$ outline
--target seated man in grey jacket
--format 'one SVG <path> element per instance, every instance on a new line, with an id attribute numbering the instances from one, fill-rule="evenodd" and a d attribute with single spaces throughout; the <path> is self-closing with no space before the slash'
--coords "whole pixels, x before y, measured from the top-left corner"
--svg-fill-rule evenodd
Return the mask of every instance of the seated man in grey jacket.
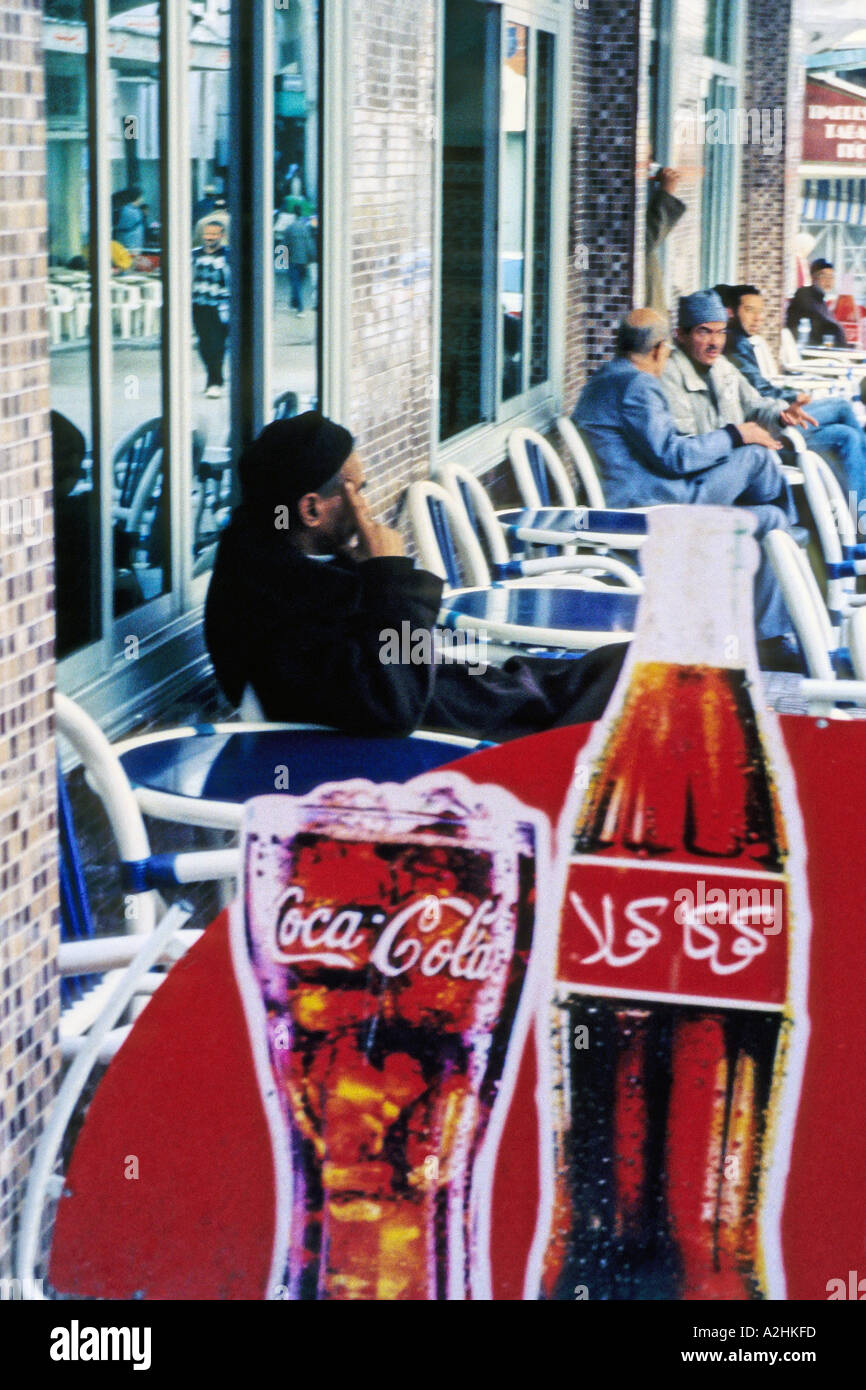
<path id="1" fill-rule="evenodd" d="M 777 437 L 785 427 L 814 427 L 818 422 L 799 403 L 761 395 L 725 356 L 728 315 L 716 291 L 707 290 L 681 298 L 679 302 L 677 343 L 662 373 L 661 382 L 678 428 L 687 434 L 702 434 L 722 427 L 733 427 L 741 433 L 745 424 L 756 423 L 772 437 L 761 442 L 778 449 Z"/>
<path id="2" fill-rule="evenodd" d="M 601 366 L 582 392 L 572 417 L 596 454 L 608 503 L 616 507 L 646 506 L 664 503 L 697 503 L 746 506 L 758 517 L 757 538 L 776 528 L 788 529 L 796 515 L 788 485 L 777 460 L 778 445 L 760 424 L 752 423 L 700 431 L 678 429 L 660 380 L 671 351 L 666 319 L 651 309 L 633 311 L 618 327 L 616 359 Z M 763 560 L 755 581 L 755 604 L 760 656 L 765 668 L 802 669 L 791 656 L 789 615 L 768 562 Z"/>

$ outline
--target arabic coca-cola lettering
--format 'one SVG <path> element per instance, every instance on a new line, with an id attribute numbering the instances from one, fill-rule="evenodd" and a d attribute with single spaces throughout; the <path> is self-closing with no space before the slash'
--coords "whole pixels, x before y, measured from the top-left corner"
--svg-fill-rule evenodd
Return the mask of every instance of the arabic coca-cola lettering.
<path id="1" fill-rule="evenodd" d="M 494 1157 L 487 1138 L 509 1048 L 520 1048 L 529 1009 L 520 1009 L 534 927 L 537 840 L 544 828 L 499 788 L 478 788 L 459 776 L 430 775 L 402 788 L 353 783 L 320 789 L 308 798 L 269 797 L 250 804 L 245 834 L 246 892 L 243 927 L 236 924 L 235 941 L 249 1018 L 262 1013 L 260 1031 L 268 1037 L 265 1085 L 276 1086 L 286 1158 L 286 1228 L 278 1232 L 272 1278 L 295 1299 L 431 1299 L 489 1297 L 486 1213 Z"/>
<path id="2" fill-rule="evenodd" d="M 632 647 L 604 718 L 588 741 L 560 831 L 572 844 L 561 922 L 555 990 L 550 1013 L 554 1144 L 548 1156 L 553 1210 L 540 1280 L 542 1297 L 558 1299 L 744 1299 L 785 1296 L 778 1247 L 778 1213 L 772 1214 L 770 1168 L 784 1169 L 784 1127 L 778 1117 L 797 1103 L 799 1045 L 792 1045 L 794 961 L 802 961 L 807 924 L 797 807 L 781 739 L 754 692 L 760 688 L 752 627 L 750 590 L 757 554 L 748 513 L 700 507 L 652 509 L 644 555 L 647 586 Z"/>

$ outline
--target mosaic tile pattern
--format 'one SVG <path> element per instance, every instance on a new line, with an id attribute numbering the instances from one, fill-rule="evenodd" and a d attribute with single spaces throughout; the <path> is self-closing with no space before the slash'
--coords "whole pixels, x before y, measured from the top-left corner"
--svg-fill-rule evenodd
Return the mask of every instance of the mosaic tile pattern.
<path id="1" fill-rule="evenodd" d="M 570 227 L 563 406 L 569 413 L 588 374 L 610 355 L 613 333 L 618 319 L 632 307 L 634 290 L 634 254 L 636 218 L 635 164 L 640 51 L 638 40 L 640 17 L 639 0 L 593 0 L 586 8 L 574 9 L 572 49 Z"/>
<path id="2" fill-rule="evenodd" d="M 789 179 L 792 153 L 799 163 L 799 148 L 790 150 L 792 132 L 801 130 L 803 82 L 792 84 L 789 103 L 789 50 L 791 26 L 791 0 L 750 0 L 747 23 L 745 85 L 745 107 L 779 113 L 783 148 L 776 154 L 753 144 L 743 147 L 743 185 L 749 195 L 742 200 L 740 231 L 740 282 L 757 284 L 764 293 L 767 313 L 765 330 L 775 341 L 782 327 L 786 279 L 792 247 L 791 213 L 796 223 L 799 176 L 794 166 L 794 182 Z M 792 193 L 786 210 L 786 190 Z"/>
<path id="3" fill-rule="evenodd" d="M 55 1086 L 59 1005 L 53 962 L 57 939 L 55 776 L 51 694 L 54 679 L 50 438 L 48 432 L 48 386 L 44 180 L 45 160 L 40 5 L 32 0 L 8 0 L 0 10 L 0 404 L 0 1278 L 10 1274 L 14 1228 L 33 1149 Z"/>

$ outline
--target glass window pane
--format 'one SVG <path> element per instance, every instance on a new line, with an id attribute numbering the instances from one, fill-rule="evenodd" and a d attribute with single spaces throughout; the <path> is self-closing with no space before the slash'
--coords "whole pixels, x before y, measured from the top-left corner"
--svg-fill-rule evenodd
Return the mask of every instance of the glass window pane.
<path id="1" fill-rule="evenodd" d="M 739 0 L 708 0 L 706 15 L 706 30 L 705 51 L 706 55 L 722 63 L 733 64 L 736 56 L 737 27 L 739 18 Z"/>
<path id="2" fill-rule="evenodd" d="M 128 0 L 109 0 L 108 116 L 112 198 L 111 278 L 110 282 L 113 347 L 112 396 L 112 472 L 114 487 L 114 610 L 117 617 L 169 590 L 169 500 L 162 445 L 163 389 L 161 347 L 163 292 L 161 231 L 163 196 L 160 156 L 160 78 L 161 3 L 130 4 Z"/>
<path id="3" fill-rule="evenodd" d="M 502 349 L 502 398 L 506 401 L 523 390 L 524 253 L 526 240 L 525 207 L 527 164 L 527 93 L 528 71 L 527 53 L 528 29 L 522 25 L 508 22 L 505 27 L 505 43 L 502 61 L 502 125 L 503 129 L 502 216 L 500 247 L 500 298 L 503 334 Z"/>
<path id="4" fill-rule="evenodd" d="M 90 184 L 88 138 L 88 39 L 83 0 L 47 0 L 42 14 L 46 85 L 48 236 L 48 318 L 50 353 L 54 497 L 57 657 L 61 657 L 101 637 L 98 474 L 93 465 L 92 391 L 90 326 L 91 278 L 89 262 L 90 216 Z"/>
<path id="5" fill-rule="evenodd" d="M 274 137 L 274 284 L 271 376 L 274 394 L 273 413 L 275 417 L 296 414 L 317 405 L 317 357 L 320 254 L 321 238 L 318 159 L 319 137 L 319 0 L 290 0 L 275 10 Z"/>
<path id="6" fill-rule="evenodd" d="M 549 374 L 550 254 L 552 178 L 554 67 L 555 41 L 552 34 L 541 30 L 536 38 L 535 148 L 534 171 L 534 215 L 533 220 L 531 350 L 529 385 L 534 386 L 547 381 Z"/>
<path id="7" fill-rule="evenodd" d="M 228 338 L 231 259 L 231 225 L 226 195 L 228 174 L 230 31 L 230 0 L 215 0 L 204 13 L 197 0 L 188 0 L 190 27 L 189 107 L 192 215 L 192 323 L 193 359 L 191 366 L 193 439 L 192 443 L 193 575 L 205 572 L 212 567 L 218 535 L 230 515 L 230 358 Z"/>
<path id="8" fill-rule="evenodd" d="M 478 4 L 476 0 L 448 0 L 445 11 L 441 274 L 441 331 L 440 436 L 444 440 L 493 415 L 492 364 L 495 347 L 495 324 L 486 320 L 495 308 L 496 250 L 495 236 L 499 125 L 498 7 Z"/>

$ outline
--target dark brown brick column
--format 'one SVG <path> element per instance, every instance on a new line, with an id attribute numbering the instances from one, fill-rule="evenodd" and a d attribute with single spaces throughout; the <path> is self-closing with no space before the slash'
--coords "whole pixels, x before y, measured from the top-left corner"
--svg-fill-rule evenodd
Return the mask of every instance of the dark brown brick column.
<path id="1" fill-rule="evenodd" d="M 633 303 L 637 214 L 636 177 L 640 67 L 640 0 L 589 0 L 585 8 L 574 8 L 573 29 L 569 268 L 566 290 L 567 308 L 563 405 L 569 412 L 588 374 L 610 355 L 613 332 L 619 318 L 631 308 Z"/>

